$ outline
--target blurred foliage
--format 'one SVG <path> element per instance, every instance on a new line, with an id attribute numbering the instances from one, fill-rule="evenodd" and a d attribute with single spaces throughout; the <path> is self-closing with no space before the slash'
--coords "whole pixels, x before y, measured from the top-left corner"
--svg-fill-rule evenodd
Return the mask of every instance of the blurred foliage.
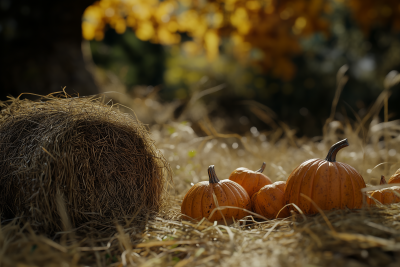
<path id="1" fill-rule="evenodd" d="M 394 69 L 400 70 L 400 50 L 399 21 L 400 3 L 391 0 L 377 1 L 350 0 L 346 1 L 333 0 L 235 1 L 185 1 L 181 0 L 153 1 L 137 1 L 103 0 L 94 4 L 85 11 L 82 24 L 83 36 L 91 41 L 94 61 L 101 67 L 113 70 L 130 87 L 135 84 L 157 85 L 162 84 L 161 96 L 167 100 L 177 99 L 184 102 L 197 92 L 224 83 L 225 89 L 204 97 L 211 115 L 223 117 L 231 120 L 231 128 L 227 119 L 223 123 L 234 132 L 238 126 L 248 129 L 252 126 L 273 128 L 280 120 L 298 130 L 297 134 L 317 135 L 329 114 L 335 88 L 336 71 L 344 64 L 349 64 L 349 81 L 342 94 L 335 119 L 342 120 L 346 118 L 355 120 L 366 113 L 382 89 L 382 82 L 387 73 Z M 135 39 L 136 44 L 130 43 L 115 60 L 113 49 L 119 49 L 119 41 L 111 45 L 111 36 L 117 40 L 122 32 L 121 38 Z M 400 99 L 399 90 L 394 90 L 389 105 L 390 118 L 398 116 L 395 103 Z M 133 69 L 141 67 L 144 71 L 142 75 L 120 75 L 123 65 Z M 272 109 L 268 119 L 254 107 L 253 99 Z M 156 61 L 149 60 L 152 64 L 144 65 L 144 57 L 157 58 L 165 65 L 157 69 Z M 142 57 L 142 62 L 126 56 L 133 51 Z M 143 47 L 151 44 L 161 49 L 151 53 Z M 153 79 L 143 79 L 146 72 L 157 72 Z M 96 47 L 106 46 L 108 52 L 102 55 Z M 99 59 L 103 58 L 115 66 L 111 67 Z M 145 44 L 140 48 L 141 40 Z"/>
<path id="2" fill-rule="evenodd" d="M 271 70 L 274 75 L 284 80 L 289 80 L 294 77 L 295 67 L 291 58 L 300 52 L 299 40 L 316 32 L 321 32 L 328 36 L 329 22 L 326 16 L 332 12 L 332 6 L 343 1 L 311 0 L 254 0 L 204 1 L 170 0 L 163 1 L 153 0 L 101 0 L 86 9 L 83 18 L 82 28 L 84 38 L 88 40 L 100 40 L 104 38 L 105 25 L 109 24 L 118 33 L 124 33 L 127 27 L 134 29 L 136 36 L 141 40 L 168 45 L 181 43 L 181 33 L 187 33 L 193 40 L 182 42 L 182 48 L 192 55 L 198 54 L 202 49 L 206 50 L 208 59 L 212 61 L 218 56 L 221 44 L 227 43 L 227 49 L 232 51 L 237 58 L 243 61 L 254 60 L 265 70 Z M 387 25 L 389 23 L 394 30 L 400 30 L 400 4 L 395 0 L 376 1 L 372 0 L 351 0 L 345 3 L 351 8 L 355 18 L 365 33 L 378 23 Z"/>
<path id="3" fill-rule="evenodd" d="M 348 4 L 351 9 L 354 16 L 357 22 L 365 33 L 369 33 L 372 28 L 376 27 L 376 25 L 384 26 L 388 26 L 394 31 L 400 31 L 400 2 L 397 0 L 382 0 L 378 1 L 374 0 L 348 0 Z M 343 0 L 339 2 L 347 2 Z"/>
<path id="4" fill-rule="evenodd" d="M 189 1 L 185 0 L 149 1 L 133 0 L 129 1 L 101 0 L 86 9 L 82 26 L 84 38 L 89 40 L 93 39 L 100 40 L 104 38 L 104 28 L 107 23 L 115 29 L 117 33 L 124 33 L 127 27 L 133 28 L 137 37 L 142 40 L 168 45 L 181 43 L 181 33 L 187 33 L 193 40 L 183 42 L 182 46 L 189 54 L 196 55 L 204 48 L 210 61 L 214 60 L 219 55 L 219 47 L 224 43 L 229 43 L 228 47 L 242 61 L 250 59 L 255 60 L 264 70 L 270 70 L 278 77 L 288 80 L 294 76 L 295 67 L 290 58 L 300 52 L 299 38 L 320 31 L 327 33 L 328 23 L 323 16 L 330 11 L 329 2 L 317 0 L 245 1 Z"/>
<path id="5" fill-rule="evenodd" d="M 117 75 L 118 79 L 122 81 L 129 89 L 138 84 L 155 85 L 163 83 L 163 76 L 166 54 L 163 48 L 159 45 L 141 41 L 137 37 L 129 28 L 124 34 L 119 34 L 113 30 L 105 31 L 104 39 L 100 42 L 91 42 L 91 50 L 94 62 L 99 66 Z"/>

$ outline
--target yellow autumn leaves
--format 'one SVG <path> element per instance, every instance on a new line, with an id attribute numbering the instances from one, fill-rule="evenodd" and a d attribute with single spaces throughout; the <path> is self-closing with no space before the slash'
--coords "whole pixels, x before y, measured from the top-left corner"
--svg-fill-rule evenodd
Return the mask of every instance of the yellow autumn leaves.
<path id="1" fill-rule="evenodd" d="M 132 28 L 139 39 L 167 45 L 181 43 L 180 32 L 186 32 L 194 40 L 182 43 L 182 48 L 189 54 L 197 54 L 204 50 L 210 62 L 218 56 L 221 43 L 225 40 L 230 44 L 235 55 L 240 59 L 249 60 L 251 50 L 256 51 L 258 55 L 263 55 L 263 60 L 257 60 L 264 69 L 273 71 L 275 75 L 284 79 L 290 79 L 294 73 L 294 67 L 290 58 L 299 51 L 297 37 L 305 32 L 310 33 L 317 30 L 325 30 L 326 24 L 320 16 L 324 13 L 325 1 L 321 0 L 282 0 L 278 1 L 266 0 L 228 0 L 204 1 L 170 0 L 163 1 L 153 0 L 101 0 L 86 9 L 83 18 L 82 27 L 83 37 L 88 40 L 104 38 L 104 30 L 107 23 L 119 33 L 123 33 L 127 27 Z M 307 23 L 312 19 L 316 19 L 317 23 Z M 316 11 L 310 16 L 310 10 Z"/>
<path id="2" fill-rule="evenodd" d="M 83 16 L 82 29 L 83 37 L 88 40 L 94 39 L 99 40 L 104 39 L 104 29 L 107 23 L 119 33 L 124 33 L 127 27 L 133 28 L 138 38 L 145 41 L 149 40 L 153 42 L 169 45 L 180 42 L 180 35 L 176 33 L 178 30 L 178 24 L 171 14 L 175 11 L 177 2 L 173 1 L 166 1 L 160 2 L 157 0 L 101 0 L 88 7 L 85 11 Z"/>
<path id="3" fill-rule="evenodd" d="M 291 60 L 292 57 L 300 52 L 299 39 L 316 32 L 328 33 L 329 24 L 325 16 L 331 12 L 333 2 L 341 2 L 337 0 L 206 0 L 202 1 L 180 0 L 101 0 L 88 7 L 84 13 L 82 25 L 83 37 L 88 40 L 101 40 L 104 36 L 104 30 L 107 23 L 119 33 L 123 33 L 127 27 L 132 28 L 139 39 L 167 45 L 182 43 L 180 33 L 187 33 L 193 40 L 184 42 L 181 46 L 187 54 L 197 55 L 202 51 L 206 52 L 208 60 L 211 61 L 217 57 L 222 42 L 229 45 L 237 58 L 245 61 L 254 60 L 263 70 L 270 71 L 276 76 L 285 80 L 291 79 L 295 72 L 295 67 Z M 365 9 L 361 4 L 363 0 L 350 0 L 351 5 L 356 11 L 361 12 Z M 398 0 L 383 0 L 387 2 Z M 374 0 L 367 0 L 372 4 Z"/>

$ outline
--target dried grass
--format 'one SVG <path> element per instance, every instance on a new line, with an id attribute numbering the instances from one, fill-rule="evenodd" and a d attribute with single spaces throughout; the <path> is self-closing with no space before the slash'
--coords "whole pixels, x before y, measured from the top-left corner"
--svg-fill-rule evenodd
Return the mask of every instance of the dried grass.
<path id="1" fill-rule="evenodd" d="M 129 115 L 120 111 L 115 107 L 101 103 L 99 99 L 91 98 L 63 98 L 48 96 L 36 101 L 13 99 L 5 103 L 0 116 L 0 212 L 4 221 L 19 215 L 35 229 L 48 233 L 70 229 L 94 220 L 102 222 L 117 217 L 135 214 L 139 217 L 145 218 L 148 212 L 157 212 L 164 202 L 165 182 L 169 175 L 169 166 L 164 158 L 154 145 L 145 126 Z"/>
<path id="2" fill-rule="evenodd" d="M 183 196 L 192 184 L 207 179 L 207 166 L 215 165 L 220 179 L 227 178 L 233 169 L 242 166 L 257 169 L 262 161 L 267 163 L 265 173 L 274 181 L 286 179 L 292 170 L 305 160 L 316 157 L 324 159 L 331 144 L 345 137 L 349 139 L 350 146 L 340 152 L 337 159 L 353 166 L 361 173 L 368 184 L 377 185 L 381 174 L 388 176 L 400 167 L 400 121 L 379 122 L 377 115 L 380 109 L 374 107 L 384 105 L 384 98 L 380 99 L 367 115 L 372 119 L 338 122 L 333 118 L 326 124 L 324 136 L 311 139 L 294 137 L 292 130 L 282 123 L 275 122 L 276 129 L 269 132 L 252 131 L 245 136 L 219 134 L 208 119 L 201 120 L 202 127 L 208 132 L 207 137 L 199 137 L 187 122 L 171 122 L 164 124 L 154 124 L 150 130 L 152 137 L 174 170 L 172 195 L 156 217 L 146 221 L 144 230 L 130 221 L 131 215 L 103 225 L 102 229 L 98 227 L 59 233 L 52 239 L 34 233 L 28 224 L 21 225 L 19 219 L 3 224 L 0 229 L 0 266 L 173 266 L 177 267 L 190 266 L 380 266 L 398 266 L 400 259 L 400 204 L 380 205 L 354 210 L 323 211 L 319 214 L 312 216 L 293 214 L 289 218 L 263 221 L 253 214 L 228 226 L 213 224 L 207 221 L 195 222 L 182 219 L 180 215 L 180 206 Z M 257 112 L 265 117 L 272 118 L 260 108 Z"/>

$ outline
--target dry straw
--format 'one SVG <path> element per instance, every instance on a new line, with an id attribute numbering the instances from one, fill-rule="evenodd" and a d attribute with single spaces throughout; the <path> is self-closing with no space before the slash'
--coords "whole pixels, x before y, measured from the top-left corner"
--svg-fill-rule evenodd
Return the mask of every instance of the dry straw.
<path id="1" fill-rule="evenodd" d="M 0 211 L 3 221 L 21 215 L 36 229 L 49 233 L 79 226 L 93 220 L 100 222 L 123 216 L 131 216 L 146 217 L 149 212 L 157 212 L 164 203 L 166 180 L 171 177 L 170 168 L 163 156 L 155 146 L 146 127 L 131 115 L 119 111 L 116 107 L 102 103 L 99 98 L 85 98 L 55 97 L 50 95 L 38 101 L 22 100 L 18 98 L 4 102 L 0 118 Z"/>
<path id="2" fill-rule="evenodd" d="M 21 224 L 21 220 L 3 221 L 0 227 L 0 266 L 172 266 L 176 267 L 193 266 L 387 266 L 394 267 L 400 264 L 400 204 L 380 205 L 354 210 L 323 211 L 310 217 L 300 213 L 284 219 L 262 220 L 255 214 L 228 226 L 209 223 L 206 219 L 195 223 L 180 216 L 180 207 L 183 196 L 194 183 L 208 179 L 207 167 L 212 164 L 218 167 L 220 179 L 227 178 L 234 169 L 241 166 L 255 169 L 264 160 L 267 164 L 265 172 L 274 181 L 287 179 L 291 171 L 301 163 L 311 158 L 324 158 L 331 144 L 347 137 L 352 145 L 338 154 L 338 161 L 348 163 L 361 173 L 368 184 L 376 185 L 380 176 L 393 174 L 400 166 L 400 121 L 380 122 L 377 115 L 384 105 L 384 97 L 378 97 L 368 114 L 355 122 L 331 120 L 327 122 L 324 136 L 311 139 L 295 137 L 293 130 L 277 120 L 268 108 L 253 101 L 251 111 L 266 123 L 272 125 L 274 130 L 249 133 L 244 136 L 233 134 L 222 134 L 212 125 L 217 125 L 216 121 L 203 119 L 202 128 L 207 137 L 195 133 L 189 123 L 168 122 L 154 124 L 151 128 L 152 136 L 174 170 L 174 189 L 177 194 L 169 198 L 156 217 L 149 218 L 145 228 L 141 229 L 128 218 L 120 218 L 112 223 L 93 222 L 96 228 L 87 227 L 83 229 L 64 231 L 50 237 L 44 237 L 35 233 L 29 224 Z M 168 110 L 170 104 L 156 103 L 153 113 L 145 111 L 145 116 L 156 118 Z M 60 216 L 68 228 L 63 201 L 64 197 L 56 197 Z M 338 90 L 332 108 L 335 112 L 340 94 Z M 137 104 L 151 102 L 145 99 L 134 102 L 139 111 Z M 379 187 L 370 187 L 364 191 L 379 189 Z"/>

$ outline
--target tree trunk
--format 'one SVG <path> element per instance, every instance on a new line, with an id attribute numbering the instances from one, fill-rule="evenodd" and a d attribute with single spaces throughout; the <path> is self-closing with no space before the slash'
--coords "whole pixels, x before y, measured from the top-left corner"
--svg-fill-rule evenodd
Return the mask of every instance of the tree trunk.
<path id="1" fill-rule="evenodd" d="M 8 95 L 17 96 L 22 93 L 46 94 L 61 90 L 66 86 L 67 92 L 71 94 L 87 95 L 99 93 L 91 74 L 86 68 L 81 49 L 82 36 L 81 31 L 81 23 L 83 12 L 95 0 L 39 0 L 35 1 L 27 0 L 2 0 L 0 4 L 0 99 L 5 100 Z"/>

